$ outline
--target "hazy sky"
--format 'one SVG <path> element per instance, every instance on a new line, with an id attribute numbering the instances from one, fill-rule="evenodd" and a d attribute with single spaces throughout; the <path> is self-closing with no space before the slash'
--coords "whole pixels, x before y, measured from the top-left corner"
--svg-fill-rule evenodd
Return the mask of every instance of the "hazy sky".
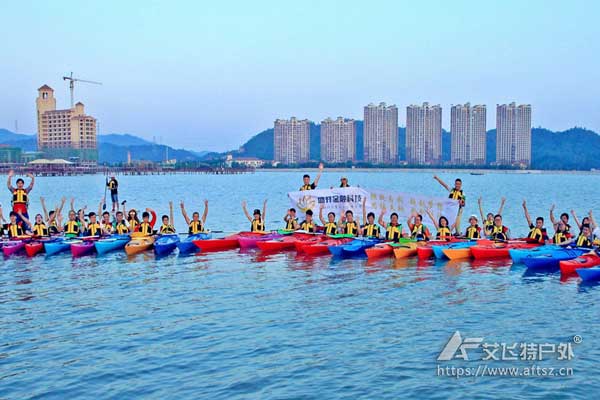
<path id="1" fill-rule="evenodd" d="M 369 102 L 385 101 L 400 106 L 400 125 L 405 125 L 405 106 L 426 101 L 443 105 L 443 125 L 449 128 L 449 104 L 468 102 L 488 104 L 488 129 L 495 126 L 495 104 L 514 101 L 533 104 L 533 125 L 559 130 L 577 125 L 600 131 L 600 23 L 600 1 L 585 1 L 327 1 L 131 1 L 60 1 L 4 2 L 0 8 L 0 126 L 13 130 L 17 119 L 20 133 L 35 133 L 35 90 L 45 82 L 55 88 L 60 108 L 69 105 L 68 85 L 60 78 L 71 71 L 83 79 L 103 81 L 103 86 L 76 85 L 76 96 L 99 121 L 100 133 L 129 133 L 196 150 L 223 150 L 235 148 L 259 131 L 272 127 L 274 118 L 294 116 L 315 121 L 339 115 L 362 119 L 362 107 Z"/>

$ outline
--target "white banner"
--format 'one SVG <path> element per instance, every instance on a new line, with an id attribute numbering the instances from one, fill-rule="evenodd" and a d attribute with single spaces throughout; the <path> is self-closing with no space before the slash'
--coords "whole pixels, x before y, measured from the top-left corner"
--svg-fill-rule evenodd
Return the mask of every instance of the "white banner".
<path id="1" fill-rule="evenodd" d="M 345 188 L 320 189 L 305 191 L 288 192 L 288 196 L 291 202 L 291 207 L 295 208 L 300 216 L 310 209 L 314 212 L 314 217 L 318 218 L 320 207 L 324 205 L 323 214 L 326 219 L 327 212 L 334 212 L 338 221 L 340 215 L 351 209 L 356 217 L 360 219 L 360 223 L 364 224 L 362 213 L 363 201 L 366 197 L 366 213 L 374 212 L 377 220 L 382 210 L 387 210 L 384 219 L 387 223 L 390 213 L 397 212 L 400 221 L 405 227 L 407 220 L 414 211 L 423 215 L 423 223 L 431 227 L 432 223 L 426 214 L 426 210 L 430 209 L 437 220 L 441 216 L 445 216 L 451 225 L 455 222 L 459 207 L 458 201 L 443 197 L 432 197 L 415 194 L 354 187 Z"/>

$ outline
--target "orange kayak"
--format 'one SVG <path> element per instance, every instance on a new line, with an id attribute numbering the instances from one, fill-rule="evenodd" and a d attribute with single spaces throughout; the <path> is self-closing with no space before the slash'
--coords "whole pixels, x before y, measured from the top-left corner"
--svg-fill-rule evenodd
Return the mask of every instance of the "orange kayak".
<path id="1" fill-rule="evenodd" d="M 406 258 L 411 257 L 417 255 L 417 250 L 419 246 L 415 243 L 407 243 L 397 247 L 395 245 L 393 251 L 395 258 Z"/>
<path id="2" fill-rule="evenodd" d="M 461 248 L 451 249 L 453 248 L 443 249 L 443 254 L 451 260 L 459 259 L 472 258 L 471 249 L 467 247 L 468 248 Z"/>
<path id="3" fill-rule="evenodd" d="M 365 250 L 368 259 L 372 259 L 377 258 L 391 256 L 394 254 L 394 248 L 390 245 L 386 243 L 381 243 L 366 249 Z"/>
<path id="4" fill-rule="evenodd" d="M 154 243 L 154 237 L 139 237 L 133 239 L 125 245 L 125 251 L 127 255 L 133 255 L 149 250 L 153 247 Z"/>

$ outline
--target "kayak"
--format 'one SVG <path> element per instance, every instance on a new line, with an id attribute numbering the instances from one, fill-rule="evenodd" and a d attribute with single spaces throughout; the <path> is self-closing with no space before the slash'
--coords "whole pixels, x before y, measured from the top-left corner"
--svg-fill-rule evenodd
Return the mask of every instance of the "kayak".
<path id="1" fill-rule="evenodd" d="M 417 250 L 419 246 L 417 243 L 413 242 L 414 243 L 405 243 L 393 246 L 394 248 L 393 252 L 396 259 L 397 258 L 406 258 L 411 257 L 417 255 Z"/>
<path id="2" fill-rule="evenodd" d="M 14 254 L 24 249 L 25 243 L 23 240 L 10 240 L 12 241 L 5 242 L 2 248 L 2 250 L 5 256 L 9 256 Z"/>
<path id="3" fill-rule="evenodd" d="M 198 248 L 200 252 L 217 251 L 222 251 L 227 250 L 234 249 L 239 247 L 238 237 L 239 233 L 222 238 L 202 240 L 193 240 L 194 245 Z"/>
<path id="4" fill-rule="evenodd" d="M 44 243 L 40 241 L 33 241 L 25 244 L 25 250 L 28 257 L 32 257 L 41 252 L 44 250 Z"/>
<path id="5" fill-rule="evenodd" d="M 528 269 L 535 270 L 558 270 L 559 268 L 560 261 L 574 259 L 590 251 L 587 249 L 580 249 L 556 249 L 550 254 L 532 256 L 532 255 L 523 258 L 522 262 Z"/>
<path id="6" fill-rule="evenodd" d="M 561 273 L 567 275 L 575 273 L 577 269 L 582 269 L 594 267 L 600 265 L 600 257 L 595 254 L 584 254 L 574 259 L 561 261 L 559 262 L 559 266 Z"/>
<path id="7" fill-rule="evenodd" d="M 379 239 L 374 239 L 360 238 L 358 239 L 354 239 L 349 242 L 336 245 L 329 246 L 328 249 L 333 256 L 340 257 L 346 257 L 365 256 L 365 250 L 376 245 L 376 244 L 380 242 Z"/>
<path id="8" fill-rule="evenodd" d="M 323 235 L 317 235 L 310 238 L 303 240 L 298 240 L 294 242 L 294 246 L 297 252 L 299 252 L 299 253 L 304 251 L 304 247 L 313 245 L 322 242 L 322 241 L 327 239 L 327 236 Z"/>
<path id="9" fill-rule="evenodd" d="M 175 234 L 169 234 L 167 235 L 162 235 L 158 237 L 154 243 L 154 252 L 158 255 L 166 255 L 174 251 L 180 241 L 179 235 Z"/>
<path id="10" fill-rule="evenodd" d="M 481 244 L 476 241 L 454 241 L 450 243 L 439 245 L 432 245 L 433 254 L 436 258 L 441 259 L 447 258 L 443 251 L 446 249 L 459 249 L 468 248 L 478 244 Z"/>
<path id="11" fill-rule="evenodd" d="M 388 243 L 378 243 L 372 247 L 365 249 L 365 251 L 367 258 L 371 259 L 385 257 L 393 255 L 394 248 Z"/>
<path id="12" fill-rule="evenodd" d="M 76 242 L 72 242 L 70 247 L 71 251 L 73 257 L 78 257 L 83 256 L 89 254 L 93 252 L 95 248 L 94 245 L 94 241 L 74 241 Z"/>
<path id="13" fill-rule="evenodd" d="M 98 240 L 94 244 L 96 250 L 98 254 L 104 254 L 124 248 L 126 244 L 130 241 L 129 235 L 114 235 L 107 238 Z"/>
<path id="14" fill-rule="evenodd" d="M 198 251 L 197 247 L 194 243 L 194 241 L 201 240 L 207 240 L 212 238 L 212 234 L 207 232 L 208 233 L 201 233 L 189 235 L 184 239 L 179 241 L 176 245 L 178 249 L 180 254 L 185 254 L 194 252 Z M 155 245 L 156 247 L 156 242 Z"/>
<path id="15" fill-rule="evenodd" d="M 447 248 L 442 249 L 444 256 L 451 260 L 470 258 L 472 257 L 471 248 L 472 247 L 468 247 L 456 248 L 449 247 Z"/>
<path id="16" fill-rule="evenodd" d="M 342 238 L 340 239 L 329 239 L 323 240 L 317 243 L 303 247 L 303 252 L 309 255 L 317 255 L 330 254 L 329 246 L 337 246 L 352 241 L 352 238 Z"/>
<path id="17" fill-rule="evenodd" d="M 501 243 L 486 245 L 477 245 L 470 247 L 472 255 L 476 259 L 506 258 L 509 258 L 510 256 L 509 250 L 515 248 L 529 249 L 540 245 L 536 244 L 532 244 L 520 242 L 518 243 Z"/>
<path id="18" fill-rule="evenodd" d="M 285 250 L 294 249 L 296 241 L 301 241 L 297 237 L 293 236 L 285 236 L 278 239 L 267 240 L 263 241 L 258 241 L 256 244 L 258 248 L 262 251 L 269 252 L 273 252 Z"/>
<path id="19" fill-rule="evenodd" d="M 555 245 L 545 245 L 529 249 L 515 248 L 509 250 L 509 254 L 514 264 L 521 263 L 524 257 L 533 256 L 543 255 L 548 254 L 552 254 L 552 251 L 559 249 L 562 249 L 562 247 Z"/>
<path id="20" fill-rule="evenodd" d="M 597 267 L 585 268 L 580 268 L 576 269 L 577 274 L 585 281 L 591 281 L 600 280 L 600 267 L 595 266 Z"/>
<path id="21" fill-rule="evenodd" d="M 67 251 L 70 249 L 71 243 L 79 241 L 75 239 L 70 239 L 64 238 L 56 241 L 44 243 L 44 248 L 46 255 L 52 255 Z"/>
<path id="22" fill-rule="evenodd" d="M 265 233 L 241 232 L 238 237 L 238 241 L 240 248 L 253 248 L 257 247 L 257 242 L 269 240 L 280 237 L 282 236 L 278 234 Z"/>
<path id="23" fill-rule="evenodd" d="M 127 255 L 134 255 L 143 252 L 152 248 L 154 243 L 154 238 L 149 236 L 145 237 L 137 237 L 133 239 L 125 245 L 125 251 Z"/>

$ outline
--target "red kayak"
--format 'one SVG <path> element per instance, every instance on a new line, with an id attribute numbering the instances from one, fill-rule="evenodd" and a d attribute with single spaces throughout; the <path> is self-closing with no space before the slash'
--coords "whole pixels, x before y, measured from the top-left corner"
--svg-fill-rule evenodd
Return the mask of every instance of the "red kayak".
<path id="1" fill-rule="evenodd" d="M 478 245 L 470 247 L 472 256 L 476 259 L 508 258 L 510 257 L 509 249 L 524 249 L 533 248 L 541 245 L 537 243 L 527 243 L 518 241 L 518 242 L 499 243 L 487 245 Z"/>
<path id="2" fill-rule="evenodd" d="M 391 256 L 395 253 L 393 253 L 394 248 L 390 244 L 386 243 L 379 243 L 372 247 L 365 249 L 366 254 L 368 259 L 372 259 L 377 258 Z"/>
<path id="3" fill-rule="evenodd" d="M 36 241 L 25 244 L 25 248 L 26 254 L 30 257 L 32 257 L 41 252 L 44 250 L 44 243 L 40 241 Z"/>
<path id="4" fill-rule="evenodd" d="M 353 240 L 352 238 L 344 238 L 342 239 L 330 239 L 324 240 L 318 243 L 310 245 L 303 247 L 304 253 L 311 255 L 330 254 L 329 250 L 329 246 L 335 246 L 347 243 Z"/>
<path id="5" fill-rule="evenodd" d="M 223 238 L 212 239 L 202 240 L 194 240 L 193 243 L 198 247 L 200 252 L 213 252 L 229 250 L 234 249 L 239 247 L 238 234 L 234 234 Z"/>
<path id="6" fill-rule="evenodd" d="M 581 256 L 571 260 L 566 260 L 560 261 L 559 266 L 562 274 L 567 275 L 575 274 L 577 269 L 581 269 L 594 267 L 600 265 L 600 256 L 591 252 L 590 254 L 585 254 Z"/>
<path id="7" fill-rule="evenodd" d="M 270 232 L 266 233 L 250 232 L 241 232 L 238 236 L 238 241 L 240 248 L 244 249 L 257 247 L 257 243 L 260 241 L 270 240 L 281 237 L 281 235 L 275 234 Z"/>
<path id="8" fill-rule="evenodd" d="M 72 243 L 70 247 L 71 251 L 73 257 L 78 257 L 86 255 L 92 253 L 92 252 L 95 248 L 94 243 L 95 242 L 91 240 L 88 240 L 84 241 Z"/>
<path id="9" fill-rule="evenodd" d="M 268 251 L 272 252 L 292 249 L 295 247 L 295 243 L 300 240 L 294 236 L 287 236 L 277 239 L 261 241 L 257 241 L 256 245 L 260 250 L 264 251 Z"/>

